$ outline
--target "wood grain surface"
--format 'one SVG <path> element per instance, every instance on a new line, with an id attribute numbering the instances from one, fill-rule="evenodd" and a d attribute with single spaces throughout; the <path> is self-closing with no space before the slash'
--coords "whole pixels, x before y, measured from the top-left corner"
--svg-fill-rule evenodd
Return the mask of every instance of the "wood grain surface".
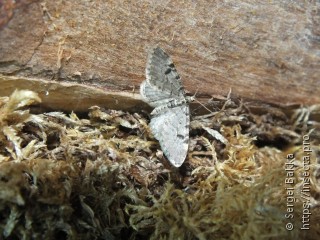
<path id="1" fill-rule="evenodd" d="M 77 101 L 83 97 L 87 87 L 109 93 L 121 94 L 138 93 L 140 83 L 145 79 L 145 67 L 148 50 L 155 46 L 161 46 L 172 58 L 181 77 L 186 90 L 192 94 L 198 91 L 196 95 L 205 101 L 213 96 L 226 96 L 231 88 L 233 95 L 248 100 L 285 105 L 298 104 L 314 104 L 320 102 L 319 88 L 320 78 L 320 22 L 318 1 L 260 1 L 256 0 L 250 1 L 179 1 L 97 1 L 72 1 L 20 1 L 4 0 L 0 6 L 0 71 L 2 84 L 7 84 L 0 91 L 0 96 L 29 84 L 21 84 L 32 80 L 31 90 L 43 89 L 37 83 L 50 88 L 51 84 L 66 84 L 78 86 L 84 90 L 76 92 L 69 88 L 69 94 L 54 93 L 51 86 L 52 96 L 72 96 Z M 21 81 L 10 81 L 18 78 Z"/>

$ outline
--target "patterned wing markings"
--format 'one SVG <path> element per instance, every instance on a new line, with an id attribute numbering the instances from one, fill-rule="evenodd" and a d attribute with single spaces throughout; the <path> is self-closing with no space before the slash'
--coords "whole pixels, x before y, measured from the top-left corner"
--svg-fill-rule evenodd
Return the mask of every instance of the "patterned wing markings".
<path id="1" fill-rule="evenodd" d="M 161 48 L 157 47 L 149 55 L 147 63 L 146 72 L 146 78 L 150 85 L 156 88 L 162 92 L 165 92 L 176 98 L 181 97 L 185 98 L 185 93 L 181 81 L 181 79 L 171 59 Z"/>
<path id="2" fill-rule="evenodd" d="M 190 115 L 188 102 L 192 99 L 186 97 L 180 78 L 171 59 L 161 48 L 157 47 L 149 55 L 146 70 L 146 80 L 140 85 L 140 93 L 146 101 L 155 108 L 151 114 L 152 116 L 150 124 L 151 129 L 156 139 L 159 141 L 161 148 L 168 159 L 174 167 L 180 167 L 183 163 L 187 155 L 189 140 L 189 133 Z"/>
<path id="3" fill-rule="evenodd" d="M 174 99 L 174 97 L 169 93 L 161 91 L 156 87 L 152 87 L 149 83 L 148 81 L 145 81 L 141 84 L 140 89 L 140 93 L 143 97 L 151 106 L 156 107 L 163 105 L 167 105 L 166 104 Z"/>
<path id="4" fill-rule="evenodd" d="M 176 167 L 180 167 L 183 163 L 187 155 L 188 150 L 189 138 L 189 126 L 190 122 L 189 113 L 189 108 L 187 105 L 177 106 L 178 107 L 164 109 L 162 113 L 156 115 L 151 119 L 150 126 L 155 137 L 159 141 L 161 148 L 166 156 L 172 164 Z"/>

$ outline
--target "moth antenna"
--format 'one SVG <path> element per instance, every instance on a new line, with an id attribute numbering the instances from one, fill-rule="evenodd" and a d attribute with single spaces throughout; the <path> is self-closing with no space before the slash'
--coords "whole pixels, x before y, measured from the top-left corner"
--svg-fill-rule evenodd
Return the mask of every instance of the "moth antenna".
<path id="1" fill-rule="evenodd" d="M 232 92 L 232 88 L 230 88 L 228 93 L 227 98 L 230 99 L 231 97 Z"/>
<path id="2" fill-rule="evenodd" d="M 228 103 L 231 99 L 231 97 L 232 89 L 230 88 L 227 96 L 227 100 L 225 102 L 221 110 L 224 110 L 226 107 Z"/>
<path id="3" fill-rule="evenodd" d="M 198 92 L 199 88 L 198 87 L 195 93 L 192 97 L 195 99 L 196 99 L 196 95 Z"/>
<path id="4" fill-rule="evenodd" d="M 208 111 L 211 113 L 214 113 L 212 111 L 199 101 L 195 98 L 193 99 Z"/>
<path id="5" fill-rule="evenodd" d="M 211 110 L 206 107 L 206 106 L 196 99 L 196 96 L 198 92 L 199 88 L 198 87 L 194 95 L 192 96 L 193 100 L 197 102 L 198 103 L 208 111 L 211 113 L 213 113 Z"/>

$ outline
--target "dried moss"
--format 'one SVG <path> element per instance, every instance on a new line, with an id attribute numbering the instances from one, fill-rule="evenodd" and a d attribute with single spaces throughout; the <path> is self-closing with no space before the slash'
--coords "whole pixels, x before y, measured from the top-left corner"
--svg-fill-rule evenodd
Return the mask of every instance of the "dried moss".
<path id="1" fill-rule="evenodd" d="M 247 103 L 238 102 L 229 98 L 222 102 L 210 102 L 213 113 L 194 117 L 191 123 L 189 155 L 185 163 L 180 169 L 173 168 L 165 159 L 149 129 L 147 117 L 142 114 L 110 110 L 103 110 L 96 106 L 89 109 L 88 118 L 80 118 L 74 113 L 66 114 L 59 112 L 33 113 L 28 110 L 29 104 L 41 101 L 36 94 L 30 91 L 15 91 L 11 97 L 0 98 L 0 228 L 4 237 L 8 239 L 185 239 L 302 239 L 316 239 L 319 235 L 319 183 L 320 173 L 318 160 L 320 151 L 319 106 L 289 110 L 285 114 L 282 109 L 266 106 L 254 107 Z M 312 151 L 310 157 L 310 200 L 312 213 L 309 231 L 300 231 L 303 203 L 302 189 L 303 159 L 302 135 L 309 135 Z M 285 165 L 287 154 L 295 154 L 294 188 L 296 201 L 293 221 L 296 227 L 291 231 L 285 230 L 287 202 Z"/>

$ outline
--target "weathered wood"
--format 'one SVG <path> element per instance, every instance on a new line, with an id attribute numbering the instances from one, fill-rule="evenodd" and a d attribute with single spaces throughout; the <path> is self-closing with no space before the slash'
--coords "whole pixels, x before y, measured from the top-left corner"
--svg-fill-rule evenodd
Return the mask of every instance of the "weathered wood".
<path id="1" fill-rule="evenodd" d="M 96 105 L 116 110 L 137 111 L 148 108 L 147 103 L 141 102 L 140 95 L 133 92 L 126 92 L 108 91 L 90 86 L 85 86 L 81 84 L 61 82 L 51 81 L 49 82 L 37 79 L 2 76 L 0 74 L 1 90 L 4 96 L 9 96 L 11 93 L 13 85 L 18 89 L 35 89 L 42 101 L 40 107 L 44 110 L 48 109 L 53 110 L 57 109 L 69 111 L 72 110 L 82 112 L 87 112 L 89 107 Z"/>
<path id="2" fill-rule="evenodd" d="M 320 64 L 320 32 L 319 3 L 315 1 L 293 2 L 288 0 L 278 1 L 196 1 L 158 1 L 152 2 L 144 0 L 135 2 L 103 1 L 21 1 L 25 3 L 12 7 L 13 16 L 5 21 L 0 21 L 3 25 L 0 31 L 0 73 L 26 80 L 30 77 L 40 79 L 32 84 L 32 90 L 37 90 L 37 83 L 55 80 L 55 84 L 69 82 L 101 89 L 108 92 L 138 92 L 139 84 L 145 79 L 145 69 L 147 50 L 157 44 L 165 49 L 174 61 L 187 90 L 193 93 L 199 90 L 197 95 L 209 98 L 213 96 L 225 96 L 231 87 L 233 93 L 241 98 L 285 105 L 296 103 L 311 104 L 320 102 L 319 88 Z M 12 90 L 19 87 L 20 81 L 10 84 Z M 0 96 L 5 94 L 0 87 Z"/>

